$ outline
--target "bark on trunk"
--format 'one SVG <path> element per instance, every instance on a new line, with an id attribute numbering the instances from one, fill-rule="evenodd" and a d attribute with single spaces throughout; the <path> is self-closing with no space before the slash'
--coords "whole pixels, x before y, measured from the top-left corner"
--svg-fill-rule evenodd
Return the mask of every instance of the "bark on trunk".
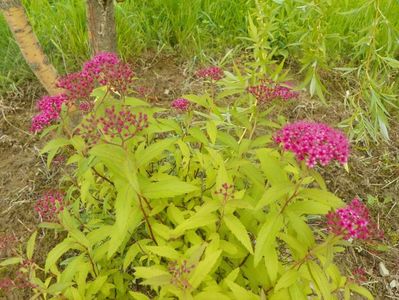
<path id="1" fill-rule="evenodd" d="M 87 18 L 89 38 L 92 54 L 94 55 L 100 52 L 112 52 L 116 53 L 117 48 L 116 43 L 116 33 L 115 26 L 114 9 L 114 5 L 113 0 L 87 0 Z"/>
<path id="2" fill-rule="evenodd" d="M 0 0 L 0 8 L 3 12 L 6 21 L 26 61 L 37 78 L 50 95 L 54 95 L 59 93 L 62 91 L 56 87 L 57 76 L 58 78 L 57 72 L 50 62 L 48 58 L 44 53 L 30 24 L 25 11 L 20 1 L 14 0 Z"/>

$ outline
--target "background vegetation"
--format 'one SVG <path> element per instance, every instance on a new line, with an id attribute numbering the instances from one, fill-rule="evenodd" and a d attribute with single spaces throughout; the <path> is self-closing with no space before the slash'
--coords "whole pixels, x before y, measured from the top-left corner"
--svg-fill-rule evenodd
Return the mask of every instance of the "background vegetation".
<path id="1" fill-rule="evenodd" d="M 399 3 L 394 0 L 357 0 L 353 1 L 309 0 L 217 0 L 176 1 L 172 0 L 127 0 L 116 5 L 116 12 L 119 52 L 126 59 L 132 59 L 147 50 L 163 53 L 172 53 L 183 58 L 198 61 L 211 60 L 229 52 L 233 58 L 243 54 L 245 50 L 254 49 L 255 59 L 264 66 L 276 60 L 286 59 L 300 75 L 304 87 L 325 102 L 330 97 L 339 97 L 345 100 L 349 109 L 353 109 L 353 117 L 343 122 L 342 126 L 350 127 L 353 136 L 366 141 L 370 137 L 375 140 L 380 136 L 389 139 L 389 119 L 398 103 L 399 82 L 397 78 L 399 65 Z M 39 40 L 61 74 L 76 70 L 89 55 L 85 21 L 84 1 L 73 0 L 48 1 L 44 0 L 23 0 Z M 32 76 L 24 62 L 6 26 L 4 20 L 0 19 L 0 54 L 3 59 L 0 63 L 1 85 L 3 89 L 11 84 L 16 84 Z"/>

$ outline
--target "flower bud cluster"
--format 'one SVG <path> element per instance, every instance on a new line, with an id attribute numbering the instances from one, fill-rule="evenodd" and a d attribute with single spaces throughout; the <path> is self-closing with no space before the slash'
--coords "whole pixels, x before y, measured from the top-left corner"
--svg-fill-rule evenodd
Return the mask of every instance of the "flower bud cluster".
<path id="1" fill-rule="evenodd" d="M 343 165 L 347 162 L 349 154 L 349 143 L 347 137 L 341 132 L 332 128 L 325 124 L 305 121 L 299 121 L 294 123 L 285 125 L 275 136 L 275 142 L 282 145 L 284 149 L 294 152 L 298 160 L 306 160 L 306 164 L 311 168 L 315 166 L 318 162 L 324 166 L 331 162 L 329 161 L 336 160 Z"/>
<path id="2" fill-rule="evenodd" d="M 136 115 L 125 108 L 117 112 L 114 106 L 106 109 L 104 117 L 89 116 L 82 125 L 82 129 L 80 132 L 83 138 L 87 140 L 89 144 L 95 144 L 104 135 L 113 138 L 119 138 L 123 142 L 134 137 L 135 136 L 144 129 L 148 127 L 148 116 L 141 112 Z"/>
<path id="3" fill-rule="evenodd" d="M 234 185 L 231 185 L 227 183 L 223 183 L 221 188 L 219 188 L 216 192 L 215 190 L 215 194 L 220 195 L 223 197 L 223 203 L 226 204 L 228 200 L 233 200 L 234 198 L 234 193 L 235 189 Z"/>
<path id="4" fill-rule="evenodd" d="M 57 83 L 57 87 L 64 89 L 69 101 L 74 102 L 85 100 L 90 100 L 90 96 L 92 92 L 95 87 L 95 82 L 93 77 L 86 72 L 75 72 L 77 73 L 72 73 L 65 76 L 59 79 Z"/>
<path id="5" fill-rule="evenodd" d="M 354 198 L 346 207 L 338 209 L 327 214 L 327 224 L 329 231 L 338 236 L 343 236 L 344 239 L 356 239 L 365 240 L 381 238 L 383 237 L 383 233 L 371 219 L 367 208 L 358 198 Z"/>
<path id="6" fill-rule="evenodd" d="M 169 263 L 168 270 L 169 272 L 172 276 L 171 280 L 171 284 L 172 284 L 179 288 L 184 290 L 190 288 L 191 286 L 188 280 L 189 273 L 194 269 L 194 265 L 188 265 L 188 261 L 184 260 L 182 263 L 174 262 Z"/>
<path id="7" fill-rule="evenodd" d="M 14 235 L 10 234 L 1 234 L 0 237 L 0 258 L 6 252 L 10 249 L 12 249 L 16 244 L 18 240 L 17 239 Z"/>
<path id="8" fill-rule="evenodd" d="M 43 221 L 47 221 L 49 222 L 57 220 L 57 214 L 64 210 L 64 205 L 63 201 L 64 197 L 63 193 L 59 191 L 48 191 L 39 199 L 37 201 L 34 208 L 35 210 Z"/>
<path id="9" fill-rule="evenodd" d="M 270 80 L 263 80 L 260 85 L 251 86 L 247 88 L 247 91 L 255 97 L 259 103 L 265 103 L 277 99 L 285 100 L 286 101 L 297 98 L 299 95 L 299 93 L 286 86 L 280 85 Z"/>
<path id="10" fill-rule="evenodd" d="M 215 67 L 210 67 L 201 69 L 196 72 L 196 76 L 200 78 L 206 79 L 210 79 L 214 81 L 217 81 L 223 78 L 224 77 L 224 73 L 222 69 L 214 66 Z"/>
<path id="11" fill-rule="evenodd" d="M 178 98 L 174 100 L 173 100 L 171 104 L 171 107 L 177 110 L 182 111 L 187 111 L 189 109 L 190 103 L 187 99 L 183 98 Z"/>
<path id="12" fill-rule="evenodd" d="M 113 90 L 122 94 L 126 93 L 129 86 L 133 82 L 134 74 L 129 65 L 122 62 L 114 53 L 109 53 L 105 52 L 97 55 L 91 60 L 85 63 L 83 69 L 82 73 L 85 74 L 93 79 L 97 80 L 98 84 L 103 86 L 107 86 L 113 89 Z"/>

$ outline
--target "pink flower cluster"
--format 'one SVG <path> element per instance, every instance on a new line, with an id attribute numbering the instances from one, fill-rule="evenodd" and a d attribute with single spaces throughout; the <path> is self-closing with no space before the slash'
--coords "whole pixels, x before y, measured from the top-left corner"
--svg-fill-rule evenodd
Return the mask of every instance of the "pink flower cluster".
<path id="1" fill-rule="evenodd" d="M 90 96 L 95 87 L 101 85 L 106 85 L 115 92 L 125 94 L 134 77 L 134 74 L 129 65 L 120 61 L 116 54 L 110 53 L 100 53 L 89 61 L 85 63 L 82 71 L 66 75 L 58 80 L 57 87 L 64 89 L 65 93 L 54 96 L 45 96 L 38 103 L 39 114 L 32 118 L 31 132 L 38 132 L 42 130 L 53 122 L 59 120 L 62 102 L 71 105 L 76 105 L 81 111 L 86 112 L 90 111 L 93 106 Z"/>
<path id="2" fill-rule="evenodd" d="M 210 67 L 201 69 L 196 72 L 196 76 L 200 78 L 209 79 L 214 80 L 212 81 L 217 81 L 223 78 L 224 77 L 224 73 L 222 69 L 214 66 L 215 67 Z"/>
<path id="3" fill-rule="evenodd" d="M 343 238 L 347 240 L 351 238 L 364 240 L 376 238 L 382 238 L 383 233 L 371 219 L 367 208 L 358 198 L 354 198 L 350 204 L 343 208 L 341 208 L 327 214 L 327 224 L 329 231 L 338 236 L 343 236 Z"/>
<path id="4" fill-rule="evenodd" d="M 122 94 L 126 93 L 129 86 L 132 82 L 134 77 L 134 74 L 129 65 L 124 63 L 120 61 L 116 54 L 104 52 L 97 55 L 91 60 L 85 63 L 83 69 L 82 74 L 97 80 L 100 85 L 105 85 Z"/>
<path id="5" fill-rule="evenodd" d="M 275 142 L 283 145 L 284 149 L 294 152 L 298 160 L 306 160 L 306 164 L 311 168 L 315 166 L 318 162 L 324 166 L 334 159 L 343 165 L 347 162 L 349 154 L 349 143 L 347 137 L 341 132 L 332 128 L 325 124 L 305 121 L 300 121 L 286 125 L 275 135 Z"/>
<path id="6" fill-rule="evenodd" d="M 43 221 L 55 221 L 57 217 L 58 213 L 64 210 L 64 202 L 63 204 L 64 194 L 59 191 L 48 191 L 39 199 L 37 201 L 34 208 L 35 210 Z"/>
<path id="7" fill-rule="evenodd" d="M 187 99 L 183 98 L 179 98 L 174 100 L 173 100 L 171 104 L 171 107 L 177 110 L 183 111 L 187 111 L 189 109 L 190 103 Z"/>
<path id="8" fill-rule="evenodd" d="M 297 98 L 299 95 L 299 93 L 294 91 L 290 88 L 282 85 L 277 84 L 270 80 L 265 80 L 259 85 L 251 86 L 246 89 L 251 94 L 261 103 L 268 102 L 277 99 L 281 99 L 286 101 Z"/>
<path id="9" fill-rule="evenodd" d="M 50 125 L 53 121 L 58 120 L 60 115 L 62 104 L 68 102 L 68 97 L 64 94 L 53 96 L 44 96 L 37 104 L 37 108 L 41 112 L 32 118 L 31 129 L 32 132 L 38 132 L 42 130 L 46 127 Z"/>
<path id="10" fill-rule="evenodd" d="M 111 138 L 117 137 L 123 142 L 137 135 L 139 132 L 148 127 L 148 116 L 140 112 L 136 115 L 126 109 L 123 109 L 117 112 L 114 106 L 105 110 L 105 116 L 98 118 L 94 116 L 89 116 L 86 121 L 82 126 L 81 135 L 85 139 L 91 144 L 95 144 L 103 135 L 109 136 Z"/>
<path id="11" fill-rule="evenodd" d="M 223 203 L 226 204 L 227 202 L 227 201 L 235 199 L 234 198 L 234 193 L 235 189 L 234 185 L 231 185 L 227 183 L 223 183 L 222 186 L 222 187 L 215 191 L 215 194 L 220 195 L 223 197 Z"/>

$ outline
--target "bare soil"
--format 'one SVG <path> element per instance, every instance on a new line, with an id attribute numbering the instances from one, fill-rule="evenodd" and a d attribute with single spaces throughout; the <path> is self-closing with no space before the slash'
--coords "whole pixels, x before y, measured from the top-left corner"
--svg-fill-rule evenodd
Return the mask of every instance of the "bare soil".
<path id="1" fill-rule="evenodd" d="M 349 174 L 343 168 L 329 167 L 318 170 L 324 175 L 331 191 L 347 201 L 357 196 L 363 199 L 374 199 L 374 203 L 370 206 L 373 216 L 385 232 L 384 251 L 374 245 L 358 244 L 339 257 L 342 268 L 348 274 L 357 267 L 363 267 L 366 271 L 367 280 L 365 284 L 378 299 L 399 299 L 399 288 L 390 288 L 389 283 L 396 279 L 399 283 L 399 128 L 399 122 L 392 122 L 391 135 L 391 142 L 370 145 L 352 144 L 352 151 L 349 163 L 350 169 Z M 33 209 L 35 201 L 42 192 L 56 186 L 58 173 L 56 169 L 47 169 L 44 158 L 38 154 L 43 142 L 29 132 L 30 120 L 35 111 L 35 102 L 46 92 L 35 82 L 28 82 L 26 85 L 0 95 L 0 235 L 4 233 L 15 235 L 21 242 L 26 240 L 40 221 Z M 167 105 L 171 100 L 195 89 L 198 85 L 192 78 L 192 67 L 172 57 L 150 55 L 134 63 L 137 74 L 137 85 L 147 88 L 148 98 L 156 105 Z M 282 109 L 287 119 L 291 121 L 303 119 L 322 121 L 334 126 L 351 114 L 343 104 L 339 96 L 330 98 L 327 106 L 303 93 L 299 100 L 288 105 Z M 44 260 L 39 254 L 44 254 L 53 244 L 51 237 L 41 235 L 38 239 L 37 259 Z M 383 277 L 380 273 L 379 265 L 382 261 L 391 274 Z M 25 299 L 20 292 L 13 295 L 4 295 L 5 299 Z"/>

